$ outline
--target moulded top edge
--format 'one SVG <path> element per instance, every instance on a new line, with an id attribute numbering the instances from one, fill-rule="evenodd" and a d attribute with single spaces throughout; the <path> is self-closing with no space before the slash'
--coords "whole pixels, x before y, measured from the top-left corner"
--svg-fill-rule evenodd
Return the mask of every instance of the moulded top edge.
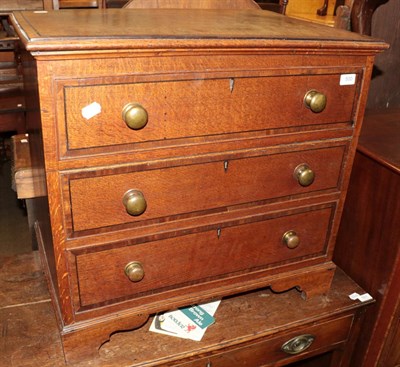
<path id="1" fill-rule="evenodd" d="M 33 51 L 62 51 L 95 49 L 110 50 L 121 48 L 196 48 L 244 48 L 248 47 L 307 48 L 327 48 L 363 50 L 377 52 L 389 47 L 385 42 L 350 32 L 292 18 L 263 10 L 215 10 L 163 9 L 81 9 L 40 12 L 15 12 L 12 17 L 12 23 L 27 49 Z"/>

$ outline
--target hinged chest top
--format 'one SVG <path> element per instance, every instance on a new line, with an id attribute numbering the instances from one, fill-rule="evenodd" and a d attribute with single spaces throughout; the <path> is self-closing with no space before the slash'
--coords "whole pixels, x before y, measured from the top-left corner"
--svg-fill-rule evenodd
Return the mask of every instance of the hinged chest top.
<path id="1" fill-rule="evenodd" d="M 67 361 L 77 361 L 95 354 L 99 346 L 115 331 L 136 328 L 143 324 L 150 314 L 265 287 L 280 291 L 295 287 L 309 297 L 326 292 L 329 288 L 336 268 L 332 256 L 358 137 L 361 126 L 375 54 L 388 46 L 383 42 L 347 32 L 304 22 L 261 10 L 148 10 L 108 9 L 104 10 L 67 10 L 51 12 L 16 12 L 11 20 L 25 48 L 23 66 L 27 92 L 27 115 L 32 161 L 45 176 L 47 195 L 37 199 L 36 235 L 48 269 L 49 280 Z"/>
<path id="2" fill-rule="evenodd" d="M 15 12 L 15 26 L 24 30 L 19 33 L 28 50 L 34 51 L 138 48 L 183 47 L 248 47 L 316 48 L 351 49 L 375 51 L 385 48 L 385 44 L 367 37 L 345 31 L 294 19 L 267 11 L 251 10 L 200 10 L 178 9 L 109 9 L 105 10 L 64 10 L 60 12 Z"/>

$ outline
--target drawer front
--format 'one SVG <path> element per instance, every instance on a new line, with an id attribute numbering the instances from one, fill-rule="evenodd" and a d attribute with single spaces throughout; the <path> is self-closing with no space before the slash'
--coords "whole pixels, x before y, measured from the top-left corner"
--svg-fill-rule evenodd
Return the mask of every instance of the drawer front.
<path id="1" fill-rule="evenodd" d="M 78 86 L 65 86 L 64 90 L 66 129 L 68 150 L 152 141 L 252 131 L 276 128 L 283 128 L 351 121 L 356 88 L 356 84 L 340 86 L 340 74 L 324 75 L 257 77 L 214 79 L 201 79 L 174 81 L 154 81 L 126 84 Z M 147 124 L 139 129 L 129 128 L 122 118 L 123 108 L 130 103 L 139 104 L 147 113 Z M 309 90 L 316 90 L 324 94 L 327 99 L 326 109 L 319 113 L 315 113 L 305 106 L 304 97 Z M 85 118 L 81 110 L 95 102 L 99 103 L 101 111 L 92 117 Z"/>
<path id="2" fill-rule="evenodd" d="M 250 344 L 245 347 L 232 350 L 226 352 L 179 365 L 179 367 L 229 367 L 270 366 L 279 361 L 283 361 L 289 358 L 309 354 L 323 348 L 326 350 L 332 349 L 339 343 L 347 340 L 352 325 L 353 315 L 314 325 L 306 326 L 295 332 L 287 333 L 281 336 L 260 342 Z M 285 352 L 281 349 L 284 344 L 293 339 L 297 340 L 302 346 L 307 347 L 307 341 L 313 340 L 307 349 L 300 348 L 300 352 L 292 355 Z"/>
<path id="3" fill-rule="evenodd" d="M 122 224 L 152 220 L 164 221 L 168 217 L 186 214 L 191 215 L 201 214 L 208 210 L 221 210 L 230 206 L 322 190 L 337 189 L 346 146 L 295 152 L 197 164 L 96 177 L 70 179 L 70 197 L 72 205 L 73 232 Z M 125 205 L 130 192 L 140 193 L 147 206 L 142 214 L 129 215 Z M 307 163 L 316 176 L 310 186 L 301 186 L 294 176 L 297 166 Z"/>
<path id="4" fill-rule="evenodd" d="M 286 264 L 300 258 L 322 255 L 326 252 L 327 240 L 333 208 L 329 207 L 276 218 L 264 219 L 240 225 L 233 223 L 207 231 L 119 248 L 90 253 L 76 254 L 76 266 L 81 307 L 115 301 L 122 298 L 134 298 L 169 290 L 212 279 L 216 279 L 236 273 L 254 271 L 282 262 Z M 137 281 L 131 281 L 125 273 L 126 265 L 135 262 L 135 270 L 140 271 L 144 277 Z M 282 239 L 288 231 L 294 231 L 299 242 L 297 247 L 291 248 Z"/>

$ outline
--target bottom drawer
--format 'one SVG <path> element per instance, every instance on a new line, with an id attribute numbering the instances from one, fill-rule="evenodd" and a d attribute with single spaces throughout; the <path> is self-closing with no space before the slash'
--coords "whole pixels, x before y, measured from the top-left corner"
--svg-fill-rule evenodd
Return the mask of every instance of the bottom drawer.
<path id="1" fill-rule="evenodd" d="M 179 293 L 179 288 L 190 285 L 204 283 L 213 279 L 221 279 L 230 275 L 253 271 L 283 264 L 294 263 L 304 259 L 323 255 L 326 250 L 327 239 L 333 208 L 327 207 L 244 224 L 237 225 L 233 223 L 219 230 L 213 229 L 202 232 L 155 241 L 142 243 L 136 245 L 98 251 L 94 247 L 91 253 L 77 253 L 76 260 L 77 277 L 79 286 L 80 307 L 97 307 L 105 302 L 116 302 L 123 297 L 134 299 L 169 290 L 174 290 Z M 287 233 L 295 233 L 300 242 L 293 246 L 284 243 L 283 239 Z M 136 270 L 141 276 L 136 280 L 132 280 L 126 275 L 132 265 L 134 276 Z"/>
<path id="2" fill-rule="evenodd" d="M 277 362 L 297 356 L 296 360 L 304 358 L 312 353 L 322 349 L 326 350 L 333 349 L 338 343 L 345 342 L 347 338 L 352 325 L 353 315 L 349 315 L 341 318 L 326 322 L 305 326 L 295 331 L 267 339 L 250 343 L 243 347 L 227 351 L 207 357 L 203 357 L 197 360 L 175 366 L 184 367 L 255 367 L 268 366 Z M 286 347 L 287 351 L 283 351 Z"/>

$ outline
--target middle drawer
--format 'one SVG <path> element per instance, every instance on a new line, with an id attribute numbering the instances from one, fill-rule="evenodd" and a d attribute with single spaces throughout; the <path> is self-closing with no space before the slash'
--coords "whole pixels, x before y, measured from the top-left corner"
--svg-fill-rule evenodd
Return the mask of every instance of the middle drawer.
<path id="1" fill-rule="evenodd" d="M 206 162 L 197 164 L 184 165 L 122 173 L 112 170 L 107 175 L 97 176 L 100 172 L 81 173 L 67 176 L 71 204 L 72 232 L 76 232 L 136 222 L 138 224 L 148 221 L 163 221 L 176 219 L 180 216 L 193 216 L 205 214 L 209 211 L 222 211 L 227 207 L 249 203 L 253 203 L 316 191 L 332 189 L 339 190 L 341 168 L 347 145 L 333 147 L 244 158 Z M 307 182 L 303 182 L 302 176 L 306 176 Z"/>

